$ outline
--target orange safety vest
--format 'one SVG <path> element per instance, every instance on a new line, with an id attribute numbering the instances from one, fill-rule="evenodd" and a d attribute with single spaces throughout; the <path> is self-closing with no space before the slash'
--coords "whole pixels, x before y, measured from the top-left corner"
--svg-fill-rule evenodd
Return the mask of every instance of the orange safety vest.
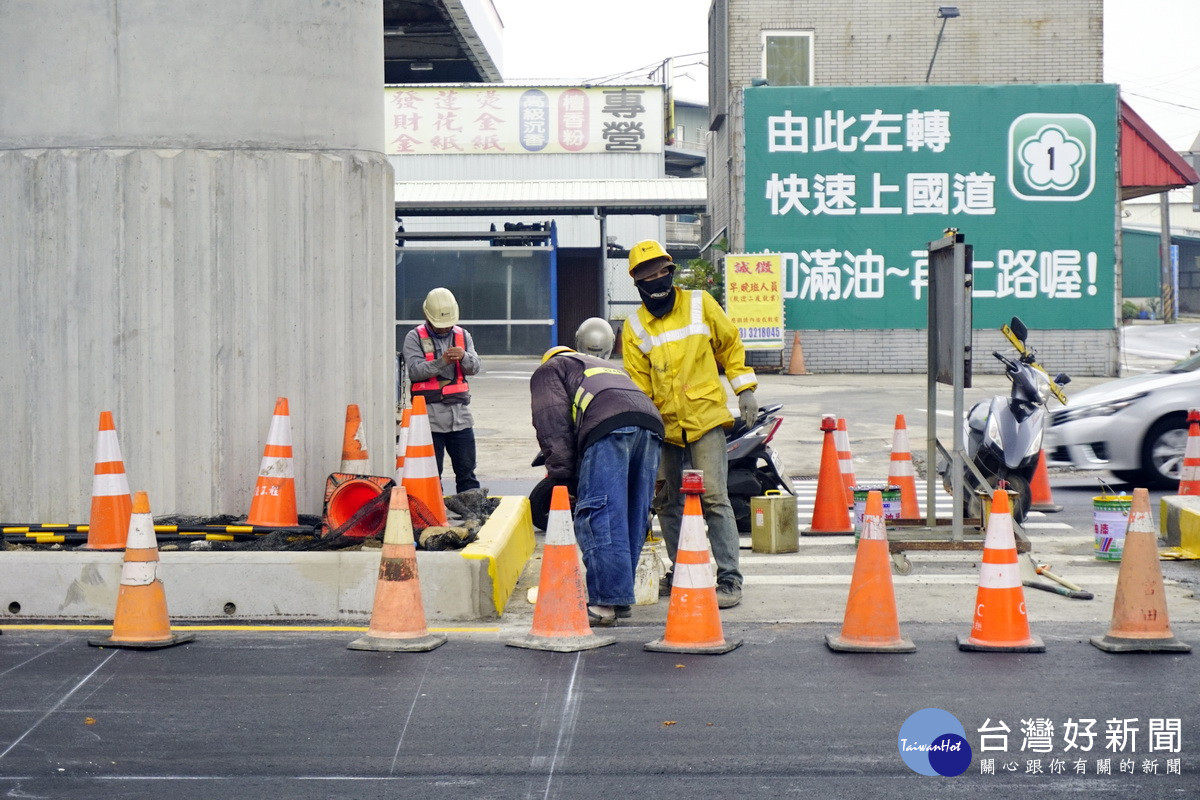
<path id="1" fill-rule="evenodd" d="M 465 404 L 469 402 L 469 388 L 460 362 L 455 362 L 455 377 L 452 381 L 435 375 L 426 380 L 412 383 L 412 394 L 425 397 L 427 402 L 436 402 Z M 417 329 L 422 349 L 427 362 L 436 360 L 433 341 L 424 322 Z M 453 326 L 452 330 L 454 346 L 465 349 L 465 335 L 463 329 L 458 326 Z"/>

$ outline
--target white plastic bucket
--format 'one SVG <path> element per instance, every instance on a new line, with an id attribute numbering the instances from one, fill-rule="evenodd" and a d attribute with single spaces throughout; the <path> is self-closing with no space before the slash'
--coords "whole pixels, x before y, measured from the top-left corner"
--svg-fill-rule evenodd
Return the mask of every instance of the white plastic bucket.
<path id="1" fill-rule="evenodd" d="M 1095 537 L 1094 552 L 1096 560 L 1121 561 L 1132 497 L 1128 495 L 1105 495 L 1093 497 L 1094 515 L 1094 529 Z"/>

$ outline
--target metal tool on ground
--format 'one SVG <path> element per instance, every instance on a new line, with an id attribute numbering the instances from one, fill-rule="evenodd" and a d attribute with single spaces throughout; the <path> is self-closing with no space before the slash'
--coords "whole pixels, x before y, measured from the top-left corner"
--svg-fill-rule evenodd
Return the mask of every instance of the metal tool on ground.
<path id="1" fill-rule="evenodd" d="M 1039 564 L 1031 553 L 1024 553 L 1019 561 L 1021 582 L 1023 586 L 1061 595 L 1072 599 L 1087 600 L 1095 599 L 1093 594 L 1048 571 L 1050 565 Z M 1039 579 L 1042 575 L 1051 579 L 1057 583 L 1048 583 Z"/>

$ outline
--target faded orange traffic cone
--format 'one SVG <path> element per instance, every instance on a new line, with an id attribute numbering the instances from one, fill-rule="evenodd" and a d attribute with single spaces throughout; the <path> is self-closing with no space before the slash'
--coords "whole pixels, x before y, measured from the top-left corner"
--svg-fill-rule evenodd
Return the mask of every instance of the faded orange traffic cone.
<path id="1" fill-rule="evenodd" d="M 357 404 L 348 404 L 346 412 L 342 457 L 340 472 L 349 474 L 362 475 L 370 474 L 369 456 L 364 446 L 360 410 Z"/>
<path id="2" fill-rule="evenodd" d="M 429 421 L 424 397 L 418 396 L 413 398 L 409 425 L 402 483 L 409 497 L 410 504 L 418 504 L 419 517 L 428 524 L 446 526 L 447 517 Z"/>
<path id="3" fill-rule="evenodd" d="M 1191 646 L 1176 639 L 1170 630 L 1163 579 L 1157 548 L 1157 535 L 1151 515 L 1148 489 L 1134 489 L 1115 596 L 1111 623 L 1108 633 L 1102 637 L 1093 637 L 1089 640 L 1096 647 L 1107 652 L 1190 652 Z"/>
<path id="4" fill-rule="evenodd" d="M 614 644 L 615 636 L 599 636 L 592 632 L 587 614 L 587 592 L 580 566 L 580 560 L 570 508 L 569 494 L 565 486 L 557 485 L 553 489 L 546 531 L 537 597 L 531 629 L 528 634 L 508 641 L 509 646 L 559 652 L 573 652 Z"/>
<path id="5" fill-rule="evenodd" d="M 853 534 L 854 530 L 846 501 L 846 490 L 841 471 L 834 436 L 836 429 L 836 416 L 823 415 L 820 429 L 824 434 L 821 462 L 811 524 L 800 532 L 805 535 L 832 535 Z"/>
<path id="6" fill-rule="evenodd" d="M 118 647 L 134 649 L 158 649 L 192 641 L 196 635 L 189 633 L 173 633 L 170 626 L 163 583 L 157 576 L 158 550 L 148 498 L 146 492 L 137 492 L 134 496 L 114 618 L 112 635 L 105 639 L 89 639 L 87 644 L 99 647 Z"/>
<path id="7" fill-rule="evenodd" d="M 912 460 L 904 414 L 896 415 L 893 443 L 888 479 L 888 483 L 900 487 L 901 507 L 900 516 L 905 519 L 915 519 L 921 516 L 917 497 L 914 466 Z"/>
<path id="8" fill-rule="evenodd" d="M 1057 512 L 1062 510 L 1062 506 L 1054 503 L 1052 496 L 1044 450 L 1040 450 L 1037 465 L 1031 481 L 1031 499 L 1030 510 L 1045 512 Z"/>
<path id="9" fill-rule="evenodd" d="M 681 523 L 665 631 L 662 638 L 644 645 L 644 649 L 657 652 L 708 654 L 719 654 L 731 651 L 742 644 L 742 639 L 730 642 L 724 638 L 716 593 L 715 575 L 710 558 L 706 529 L 700 497 L 703 493 L 703 473 L 698 470 L 686 470 L 683 474 L 684 511 Z"/>
<path id="10" fill-rule="evenodd" d="M 803 375 L 807 374 L 804 356 L 800 338 L 800 332 L 795 330 L 787 375 Z"/>
<path id="11" fill-rule="evenodd" d="M 834 436 L 839 462 L 839 467 L 843 480 L 847 497 L 847 508 L 854 507 L 854 497 L 853 488 L 856 484 L 856 480 L 847 426 L 844 418 L 838 417 L 836 430 Z"/>
<path id="12" fill-rule="evenodd" d="M 1183 495 L 1200 495 L 1200 409 L 1190 409 L 1187 418 L 1189 425 L 1189 431 L 1180 476 L 1180 483 L 1176 494 Z"/>
<path id="13" fill-rule="evenodd" d="M 867 497 L 860 540 L 857 546 L 854 569 L 842 627 L 840 635 L 826 634 L 826 645 L 834 651 L 883 653 L 894 652 L 915 652 L 915 645 L 900 635 L 893 583 L 891 575 L 891 564 L 882 504 L 882 494 L 878 491 L 870 491 Z"/>
<path id="14" fill-rule="evenodd" d="M 398 437 L 396 453 L 396 471 L 394 480 L 398 485 L 402 483 L 403 479 L 403 471 L 408 438 L 408 432 L 411 414 L 411 409 L 406 408 L 402 410 L 401 419 L 401 425 Z"/>
<path id="15" fill-rule="evenodd" d="M 280 396 L 276 403 L 265 446 L 259 473 L 246 524 L 268 527 L 283 527 L 296 526 L 298 522 L 295 487 L 292 442 L 288 399 Z"/>
<path id="16" fill-rule="evenodd" d="M 958 637 L 958 648 L 965 651 L 1021 652 L 1045 652 L 1045 646 L 1041 639 L 1030 634 L 1013 527 L 1010 501 L 1006 489 L 994 490 L 982 557 L 973 625 L 971 635 Z"/>
<path id="17" fill-rule="evenodd" d="M 132 501 L 128 482 L 119 446 L 112 413 L 104 410 L 100 415 L 98 428 L 87 544 L 87 549 L 116 549 L 125 547 L 130 523 Z"/>
<path id="18" fill-rule="evenodd" d="M 428 633 L 419 582 L 414 536 L 409 511 L 407 494 L 401 486 L 391 488 L 378 577 L 370 623 L 366 635 L 350 643 L 347 649 L 395 652 L 417 652 L 430 651 L 445 643 L 446 637 Z"/>

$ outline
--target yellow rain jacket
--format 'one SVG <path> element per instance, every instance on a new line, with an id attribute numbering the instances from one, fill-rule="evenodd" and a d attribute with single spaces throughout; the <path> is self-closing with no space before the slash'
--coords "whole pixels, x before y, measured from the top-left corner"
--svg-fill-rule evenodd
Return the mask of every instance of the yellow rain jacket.
<path id="1" fill-rule="evenodd" d="M 726 396 L 718 371 L 718 364 L 724 367 L 727 379 L 736 394 L 757 387 L 754 371 L 745 364 L 745 351 L 737 329 L 714 298 L 705 291 L 676 289 L 676 303 L 665 317 L 656 318 L 642 305 L 626 320 L 622 332 L 623 364 L 635 384 L 650 396 L 663 418 L 666 442 L 679 446 L 693 442 L 715 427 L 732 425 L 733 417 L 726 404 Z"/>

